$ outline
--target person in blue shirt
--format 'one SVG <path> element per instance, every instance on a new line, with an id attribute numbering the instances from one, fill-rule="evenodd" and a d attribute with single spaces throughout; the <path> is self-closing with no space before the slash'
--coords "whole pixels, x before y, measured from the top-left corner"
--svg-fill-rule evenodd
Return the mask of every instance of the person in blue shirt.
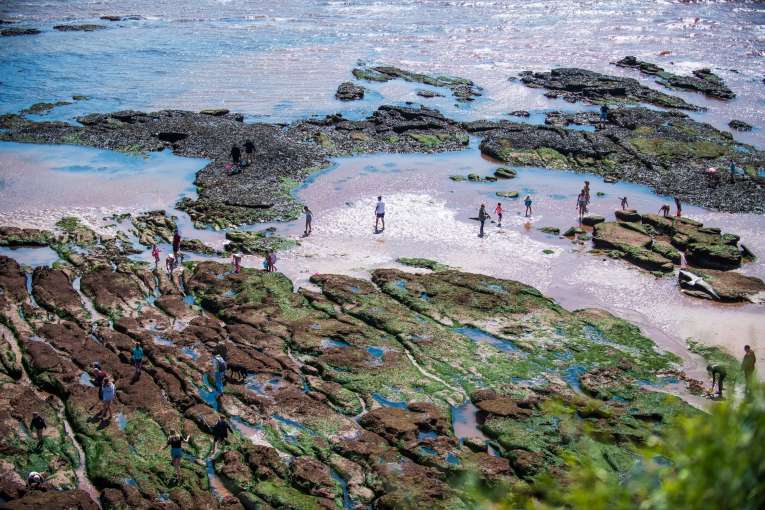
<path id="1" fill-rule="evenodd" d="M 144 355 L 142 347 L 138 342 L 135 342 L 133 347 L 131 351 L 131 357 L 132 363 L 135 367 L 134 380 L 138 380 L 140 377 Z"/>

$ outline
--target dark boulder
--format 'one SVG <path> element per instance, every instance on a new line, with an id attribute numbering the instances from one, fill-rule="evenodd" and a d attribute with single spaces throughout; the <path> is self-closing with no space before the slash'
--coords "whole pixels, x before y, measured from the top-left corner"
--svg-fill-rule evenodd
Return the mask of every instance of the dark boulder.
<path id="1" fill-rule="evenodd" d="M 0 31 L 0 35 L 5 36 L 12 36 L 35 35 L 41 33 L 41 31 L 37 29 L 33 28 L 28 28 L 14 27 L 12 28 L 2 29 L 4 30 Z"/>
<path id="2" fill-rule="evenodd" d="M 335 94 L 335 97 L 340 100 L 347 101 L 358 100 L 363 99 L 365 92 L 364 88 L 355 84 L 351 82 L 344 82 L 339 85 Z"/>
<path id="3" fill-rule="evenodd" d="M 91 24 L 74 24 L 70 25 L 55 25 L 53 28 L 58 31 L 82 31 L 89 32 L 106 29 L 107 28 L 105 25 Z"/>

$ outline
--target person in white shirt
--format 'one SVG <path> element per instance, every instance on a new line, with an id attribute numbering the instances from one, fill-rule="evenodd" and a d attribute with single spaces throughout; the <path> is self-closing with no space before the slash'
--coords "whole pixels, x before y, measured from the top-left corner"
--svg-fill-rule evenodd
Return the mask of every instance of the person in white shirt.
<path id="1" fill-rule="evenodd" d="M 375 224 L 375 232 L 379 232 L 378 225 L 381 220 L 382 222 L 382 230 L 386 229 L 385 228 L 385 218 L 384 220 L 385 212 L 385 204 L 382 200 L 382 196 L 378 196 L 378 201 L 375 208 L 375 215 L 376 219 Z"/>

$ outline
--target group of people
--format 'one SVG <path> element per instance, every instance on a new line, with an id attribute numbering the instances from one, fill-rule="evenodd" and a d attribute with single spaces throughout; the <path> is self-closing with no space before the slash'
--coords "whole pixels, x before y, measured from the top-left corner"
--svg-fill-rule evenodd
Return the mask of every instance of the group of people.
<path id="1" fill-rule="evenodd" d="M 178 228 L 176 228 L 173 235 L 172 244 L 172 253 L 169 253 L 165 260 L 165 268 L 170 275 L 183 261 L 184 257 L 180 250 L 181 246 L 181 236 Z M 155 263 L 155 269 L 158 268 L 161 256 L 160 248 L 155 244 L 152 245 L 151 254 Z"/>
<path id="2" fill-rule="evenodd" d="M 96 418 L 100 417 L 102 420 L 107 421 L 112 419 L 112 403 L 116 397 L 116 386 L 114 381 L 101 366 L 100 362 L 94 362 L 92 366 L 91 378 L 93 385 L 97 388 L 99 400 L 101 403 L 101 410 L 96 414 Z"/>
<path id="3" fill-rule="evenodd" d="M 480 226 L 479 233 L 479 237 L 485 237 L 485 222 L 491 218 L 486 210 L 486 206 L 482 203 L 479 209 L 478 216 L 477 216 Z M 502 221 L 505 210 L 503 207 L 501 202 L 498 202 L 494 211 L 497 218 L 497 223 L 498 227 L 502 227 Z M 533 214 L 532 207 L 533 202 L 529 194 L 524 198 L 525 214 L 524 212 L 525 217 L 529 217 Z"/>
<path id="4" fill-rule="evenodd" d="M 250 165 L 253 157 L 255 147 L 253 141 L 248 139 L 243 143 L 246 157 L 242 159 L 242 152 L 238 145 L 233 145 L 230 151 L 231 163 L 228 167 L 230 176 L 239 173 L 240 173 L 242 169 Z"/>
<path id="5" fill-rule="evenodd" d="M 669 204 L 663 204 L 659 210 L 658 214 L 660 214 L 664 217 L 670 217 L 670 212 L 671 208 Z M 674 200 L 676 208 L 676 217 L 682 217 L 682 208 L 680 200 L 678 197 L 674 197 Z"/>
<path id="6" fill-rule="evenodd" d="M 706 369 L 711 379 L 711 385 L 710 394 L 719 398 L 723 397 L 724 382 L 728 375 L 726 367 L 722 364 L 708 364 Z M 741 365 L 741 371 L 743 372 L 745 381 L 745 393 L 748 397 L 751 391 L 754 378 L 756 359 L 754 352 L 748 344 L 743 347 L 745 352 Z M 715 393 L 715 386 L 717 386 L 717 390 Z"/>

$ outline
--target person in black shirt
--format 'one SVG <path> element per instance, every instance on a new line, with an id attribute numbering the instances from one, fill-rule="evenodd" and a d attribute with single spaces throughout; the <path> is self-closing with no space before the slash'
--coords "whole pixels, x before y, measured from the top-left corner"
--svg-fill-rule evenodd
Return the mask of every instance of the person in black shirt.
<path id="1" fill-rule="evenodd" d="M 31 430 L 35 431 L 38 441 L 38 445 L 42 445 L 43 441 L 43 434 L 44 430 L 47 426 L 45 421 L 37 412 L 33 412 L 30 427 Z"/>
<path id="2" fill-rule="evenodd" d="M 239 147 L 237 145 L 233 145 L 235 146 L 232 146 L 230 154 L 231 154 L 231 158 L 234 165 L 238 165 L 240 160 L 241 155 L 241 151 Z"/>
<path id="3" fill-rule="evenodd" d="M 245 152 L 247 156 L 248 164 L 251 163 L 253 155 L 254 149 L 254 144 L 251 139 L 250 141 L 249 139 L 245 141 L 244 146 Z"/>
<path id="4" fill-rule="evenodd" d="M 182 449 L 183 442 L 188 442 L 190 435 L 185 438 L 175 431 L 171 431 L 171 434 L 166 444 L 164 449 L 171 447 L 171 461 L 176 471 L 176 477 L 179 481 L 181 476 L 180 467 L 180 462 L 183 455 L 183 447 Z"/>
<path id="5" fill-rule="evenodd" d="M 229 424 L 222 415 L 220 415 L 218 421 L 212 428 L 212 432 L 214 440 L 213 449 L 215 453 L 218 443 L 223 443 L 227 438 L 229 432 L 233 432 Z"/>

